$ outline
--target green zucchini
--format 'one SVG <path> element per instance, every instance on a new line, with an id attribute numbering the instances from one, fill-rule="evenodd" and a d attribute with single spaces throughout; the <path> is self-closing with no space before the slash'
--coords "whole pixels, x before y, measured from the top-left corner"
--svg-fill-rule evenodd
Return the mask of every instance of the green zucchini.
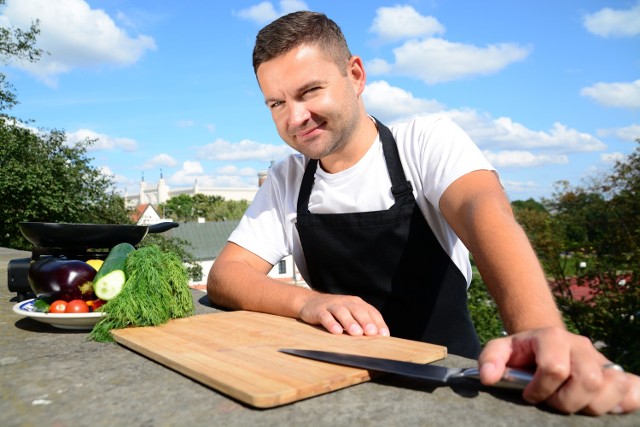
<path id="1" fill-rule="evenodd" d="M 125 269 L 125 262 L 129 253 L 136 250 L 130 243 L 120 243 L 112 248 L 104 262 L 95 277 L 93 283 L 95 295 L 102 300 L 107 301 L 119 294 L 126 280 Z"/>

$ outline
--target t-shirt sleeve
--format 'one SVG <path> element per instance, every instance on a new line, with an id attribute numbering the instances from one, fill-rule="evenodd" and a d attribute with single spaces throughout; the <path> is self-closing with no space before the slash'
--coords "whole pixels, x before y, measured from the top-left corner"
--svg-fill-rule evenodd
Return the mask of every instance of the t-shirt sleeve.
<path id="1" fill-rule="evenodd" d="M 266 179 L 256 194 L 254 199 L 237 227 L 230 236 L 228 240 L 248 250 L 273 265 L 277 263 L 284 257 L 290 255 L 284 225 L 286 221 L 284 217 L 281 198 L 279 194 L 281 190 L 278 186 L 278 180 L 270 171 Z"/>
<path id="2" fill-rule="evenodd" d="M 439 200 L 447 188 L 457 179 L 471 172 L 482 170 L 496 171 L 467 133 L 447 117 L 440 117 L 433 125 L 415 130 L 421 134 L 422 143 L 420 148 L 421 152 L 416 154 L 422 157 L 422 164 L 425 169 L 421 175 L 423 179 L 422 183 L 424 195 L 435 207 L 439 207 Z"/>

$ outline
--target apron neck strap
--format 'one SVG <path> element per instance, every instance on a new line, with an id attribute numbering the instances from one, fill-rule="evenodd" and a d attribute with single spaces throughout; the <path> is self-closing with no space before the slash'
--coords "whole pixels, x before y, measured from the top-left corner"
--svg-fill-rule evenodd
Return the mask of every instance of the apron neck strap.
<path id="1" fill-rule="evenodd" d="M 382 123 L 372 116 L 376 124 L 383 149 L 383 153 L 392 185 L 391 191 L 395 199 L 412 192 L 412 187 L 411 182 L 407 180 L 401 163 L 396 142 L 390 130 Z M 318 164 L 318 159 L 310 159 L 306 166 L 301 185 L 297 203 L 297 212 L 308 212 L 308 205 L 315 174 Z"/>

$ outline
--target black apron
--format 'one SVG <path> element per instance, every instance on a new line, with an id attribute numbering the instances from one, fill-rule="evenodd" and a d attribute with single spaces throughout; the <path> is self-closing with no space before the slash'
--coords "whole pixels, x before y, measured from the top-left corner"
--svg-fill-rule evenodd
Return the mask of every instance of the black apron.
<path id="1" fill-rule="evenodd" d="M 405 177 L 394 138 L 389 129 L 376 120 L 385 159 L 392 185 L 391 190 L 396 202 L 388 210 L 356 213 L 311 214 L 308 205 L 318 160 L 310 160 L 306 167 L 301 185 L 297 206 L 297 228 L 307 266 L 310 285 L 313 289 L 326 293 L 358 296 L 379 310 L 389 327 L 392 336 L 447 346 L 449 353 L 476 359 L 480 351 L 480 343 L 471 321 L 467 305 L 467 282 L 463 275 L 443 249 L 426 221 L 413 196 L 411 183 Z"/>

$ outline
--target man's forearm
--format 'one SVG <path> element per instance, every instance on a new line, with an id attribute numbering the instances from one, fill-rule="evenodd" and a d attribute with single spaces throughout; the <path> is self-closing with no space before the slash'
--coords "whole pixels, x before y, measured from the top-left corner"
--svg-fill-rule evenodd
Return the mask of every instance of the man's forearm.
<path id="1" fill-rule="evenodd" d="M 535 328 L 553 326 L 565 326 L 556 305 L 541 266 L 522 228 L 513 220 L 506 219 L 500 223 L 502 227 L 491 230 L 487 229 L 484 234 L 478 237 L 484 244 L 475 245 L 474 259 L 482 277 L 499 308 L 504 325 L 509 334 Z"/>
<path id="2" fill-rule="evenodd" d="M 280 282 L 271 278 L 260 272 L 253 269 L 240 261 L 228 261 L 214 264 L 208 278 L 207 289 L 208 296 L 213 303 L 228 308 L 265 312 L 290 317 L 298 317 L 305 297 L 313 291 L 308 289 Z"/>

